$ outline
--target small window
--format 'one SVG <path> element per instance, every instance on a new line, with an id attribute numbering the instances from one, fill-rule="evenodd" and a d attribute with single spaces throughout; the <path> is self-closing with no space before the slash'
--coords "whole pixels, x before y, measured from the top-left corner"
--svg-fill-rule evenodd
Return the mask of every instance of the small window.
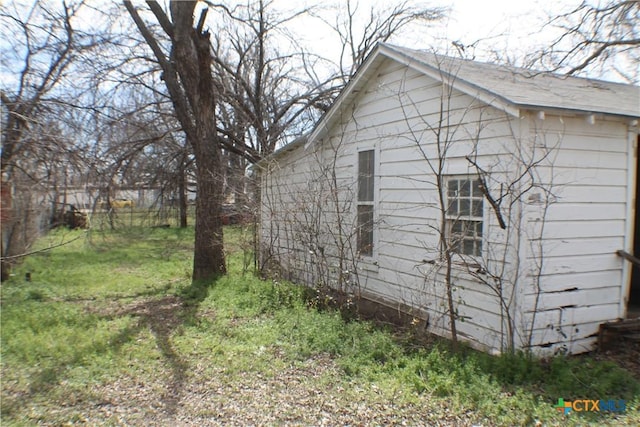
<path id="1" fill-rule="evenodd" d="M 373 149 L 368 151 L 363 151 L 358 153 L 359 157 L 358 162 L 358 202 L 373 202 L 374 194 L 374 153 Z"/>
<path id="2" fill-rule="evenodd" d="M 357 212 L 357 223 L 358 227 L 357 240 L 357 245 L 360 255 L 373 256 L 374 230 L 374 188 L 375 166 L 375 158 L 373 150 L 363 151 L 358 153 L 358 189 Z"/>
<path id="3" fill-rule="evenodd" d="M 480 180 L 476 178 L 464 177 L 447 179 L 447 230 L 449 242 L 453 252 L 466 255 L 478 256 L 482 255 L 483 213 L 483 205 L 484 197 L 481 188 Z"/>
<path id="4" fill-rule="evenodd" d="M 358 205 L 358 248 L 361 255 L 371 256 L 373 252 L 373 206 L 369 205 Z"/>

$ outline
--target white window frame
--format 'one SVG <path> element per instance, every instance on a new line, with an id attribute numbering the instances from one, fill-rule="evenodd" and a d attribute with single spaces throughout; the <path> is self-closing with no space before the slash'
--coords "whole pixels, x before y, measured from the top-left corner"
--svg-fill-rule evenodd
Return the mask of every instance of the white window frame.
<path id="1" fill-rule="evenodd" d="M 481 189 L 482 182 L 477 175 L 450 175 L 445 177 L 446 213 L 447 226 L 446 233 L 447 239 L 451 252 L 464 257 L 467 256 L 477 258 L 481 257 L 485 246 L 484 241 L 486 224 L 484 220 L 484 195 Z"/>
<path id="2" fill-rule="evenodd" d="M 376 217 L 376 203 L 377 183 L 376 174 L 378 167 L 377 158 L 378 160 L 378 153 L 374 146 L 365 148 L 358 149 L 356 155 L 356 211 L 356 223 L 357 227 L 356 244 L 357 251 L 360 256 L 369 258 L 373 257 L 377 248 L 375 223 Z M 370 180 L 371 185 L 370 194 L 362 194 L 361 187 L 361 171 L 360 158 L 362 153 L 371 153 L 372 157 Z M 362 247 L 361 233 L 362 227 L 360 220 L 360 207 L 370 207 L 371 213 L 370 238 L 369 237 L 370 250 L 363 252 Z"/>

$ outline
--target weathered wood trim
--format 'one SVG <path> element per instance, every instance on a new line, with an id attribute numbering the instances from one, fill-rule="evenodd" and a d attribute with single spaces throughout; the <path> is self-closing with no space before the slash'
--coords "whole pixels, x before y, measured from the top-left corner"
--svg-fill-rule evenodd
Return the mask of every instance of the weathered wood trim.
<path id="1" fill-rule="evenodd" d="M 635 203 L 635 199 L 637 192 L 637 181 L 638 177 L 637 164 L 638 149 L 637 144 L 638 138 L 638 134 L 629 129 L 628 136 L 628 145 L 627 164 L 628 178 L 626 203 L 627 202 L 624 244 L 626 251 L 632 253 L 634 244 L 633 239 L 634 233 Z M 629 297 L 631 289 L 632 267 L 631 263 L 623 263 L 622 269 L 622 278 L 620 300 L 619 318 L 624 319 L 626 316 Z M 619 250 L 617 254 L 624 257 Z"/>
<path id="2" fill-rule="evenodd" d="M 636 319 L 621 320 L 614 322 L 604 323 L 600 325 L 598 336 L 598 350 L 601 351 L 607 350 L 612 342 L 618 343 L 622 340 L 626 340 L 639 342 L 638 340 L 640 336 L 640 318 Z"/>

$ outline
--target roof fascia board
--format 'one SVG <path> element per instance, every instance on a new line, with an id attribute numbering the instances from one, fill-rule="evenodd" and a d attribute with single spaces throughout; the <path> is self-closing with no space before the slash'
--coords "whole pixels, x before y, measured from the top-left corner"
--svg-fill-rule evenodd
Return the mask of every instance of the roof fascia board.
<path id="1" fill-rule="evenodd" d="M 613 117 L 625 120 L 639 119 L 640 116 L 637 116 L 613 112 L 599 111 L 595 110 L 575 109 L 532 104 L 520 104 L 521 109 L 524 111 L 545 111 L 558 116 L 564 115 L 569 116 L 587 116 L 591 115 Z"/>
<path id="2" fill-rule="evenodd" d="M 468 82 L 444 69 L 438 68 L 409 56 L 402 52 L 397 51 L 387 45 L 383 45 L 381 51 L 386 56 L 392 59 L 434 79 L 453 86 L 464 93 L 506 113 L 518 118 L 520 114 L 520 110 L 515 104 L 499 95 L 473 84 Z"/>

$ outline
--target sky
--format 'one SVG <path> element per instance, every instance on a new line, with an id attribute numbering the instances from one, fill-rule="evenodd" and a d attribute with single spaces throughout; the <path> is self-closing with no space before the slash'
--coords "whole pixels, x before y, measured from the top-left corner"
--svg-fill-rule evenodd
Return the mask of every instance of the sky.
<path id="1" fill-rule="evenodd" d="M 444 21 L 451 38 L 467 38 L 471 40 L 488 36 L 510 34 L 514 37 L 529 34 L 533 31 L 539 31 L 539 26 L 545 19 L 548 13 L 558 12 L 578 3 L 574 0 L 547 1 L 535 0 L 528 1 L 518 0 L 507 1 L 503 0 L 455 0 L 450 2 L 451 6 L 450 17 Z"/>
<path id="2" fill-rule="evenodd" d="M 487 62 L 509 63 L 518 66 L 525 66 L 537 54 L 545 50 L 565 32 L 561 29 L 549 23 L 553 18 L 574 11 L 582 4 L 583 0 L 407 0 L 408 4 L 447 8 L 448 12 L 445 18 L 414 30 L 404 32 L 401 37 L 391 38 L 390 43 L 416 49 L 433 50 L 439 53 Z M 637 78 L 639 71 L 634 72 L 634 66 L 626 56 L 617 56 L 604 66 L 593 65 L 582 71 L 580 76 L 626 83 L 630 82 L 612 67 L 613 62 L 629 76 Z M 329 39 L 327 28 L 303 19 L 299 32 L 318 51 L 328 54 L 339 49 L 337 38 Z M 351 0 L 357 3 L 365 13 L 371 5 L 384 6 L 401 3 L 402 0 Z M 306 0 L 306 4 L 329 4 L 333 5 L 344 4 L 345 0 Z M 575 39 L 565 38 L 560 50 L 567 50 L 574 46 Z M 614 0 L 586 0 L 589 5 L 602 6 Z M 293 0 L 275 0 L 277 4 L 291 5 Z M 538 65 L 537 69 L 541 71 L 552 64 Z M 464 53 L 453 45 L 465 46 Z M 327 16 L 336 13 L 328 9 Z"/>
<path id="3" fill-rule="evenodd" d="M 580 4 L 580 0 L 469 0 L 454 0 L 448 3 L 452 6 L 448 17 L 435 27 L 438 31 L 442 31 L 449 41 L 460 41 L 467 45 L 471 44 L 477 40 L 484 40 L 480 45 L 500 50 L 529 53 L 533 49 L 550 41 L 559 33 L 551 27 L 542 28 L 551 17 L 572 10 Z"/>
<path id="4" fill-rule="evenodd" d="M 495 60 L 496 54 L 512 59 L 521 58 L 540 49 L 559 35 L 559 31 L 549 26 L 543 28 L 544 24 L 553 16 L 575 9 L 582 0 L 415 0 L 408 0 L 408 4 L 413 4 L 449 8 L 447 17 L 417 31 L 405 32 L 401 38 L 392 38 L 390 42 L 408 47 L 422 49 L 437 49 L 439 53 L 455 55 L 459 54 L 453 46 L 452 41 L 460 42 L 468 47 L 464 57 L 488 61 Z M 329 52 L 333 49 L 338 50 L 339 45 L 336 39 L 329 38 L 327 29 L 317 22 L 301 20 L 295 31 L 310 44 L 318 46 L 319 51 Z M 359 0 L 359 6 L 365 12 L 370 5 L 383 6 L 402 1 L 380 0 Z M 295 7 L 291 0 L 275 0 L 279 7 Z M 305 4 L 317 4 L 319 0 L 307 0 Z M 334 0 L 331 4 L 340 4 L 340 0 Z"/>

